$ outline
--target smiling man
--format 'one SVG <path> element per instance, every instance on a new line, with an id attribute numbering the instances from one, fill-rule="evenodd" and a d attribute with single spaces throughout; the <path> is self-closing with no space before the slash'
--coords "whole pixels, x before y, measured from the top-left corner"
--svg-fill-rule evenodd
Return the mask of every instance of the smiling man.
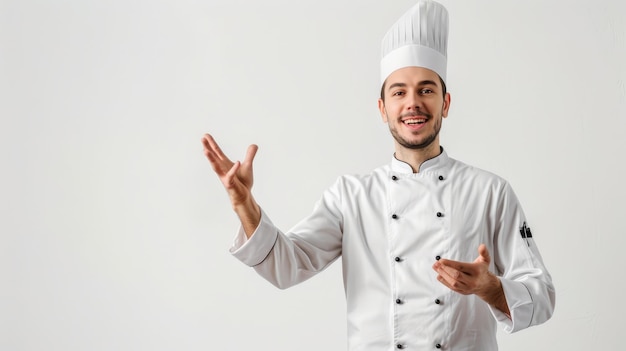
<path id="1" fill-rule="evenodd" d="M 232 162 L 222 151 L 210 134 L 203 137 L 204 152 L 229 194 L 232 206 L 242 222 L 231 250 L 232 254 L 279 288 L 287 288 L 310 278 L 341 257 L 347 306 L 349 350 L 467 350 L 484 351 L 497 350 L 496 331 L 498 324 L 509 333 L 543 323 L 551 317 L 555 302 L 554 287 L 529 228 L 523 210 L 510 185 L 502 178 L 449 157 L 440 144 L 439 135 L 443 118 L 447 117 L 451 99 L 446 87 L 448 16 L 445 7 L 433 1 L 420 1 L 391 27 L 383 40 L 383 56 L 381 62 L 381 96 L 378 102 L 379 110 L 393 137 L 395 151 L 390 163 L 362 176 L 342 176 L 325 192 L 312 213 L 288 232 L 279 231 L 251 195 L 253 180 L 252 164 L 258 146 L 250 146 L 243 162 Z"/>

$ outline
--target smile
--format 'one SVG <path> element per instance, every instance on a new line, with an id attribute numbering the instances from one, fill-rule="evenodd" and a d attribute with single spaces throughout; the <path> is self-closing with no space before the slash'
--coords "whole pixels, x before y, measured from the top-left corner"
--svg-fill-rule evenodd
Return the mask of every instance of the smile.
<path id="1" fill-rule="evenodd" d="M 409 118 L 411 119 L 406 119 L 402 121 L 404 124 L 411 125 L 417 125 L 422 124 L 426 122 L 426 118 Z"/>

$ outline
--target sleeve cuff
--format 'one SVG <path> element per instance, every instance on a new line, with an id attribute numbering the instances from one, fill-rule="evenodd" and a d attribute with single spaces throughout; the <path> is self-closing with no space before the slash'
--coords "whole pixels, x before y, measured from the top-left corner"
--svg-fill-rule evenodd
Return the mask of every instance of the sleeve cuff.
<path id="1" fill-rule="evenodd" d="M 233 244 L 229 250 L 231 254 L 245 264 L 251 267 L 259 264 L 267 257 L 274 246 L 278 236 L 278 230 L 270 220 L 261 208 L 261 220 L 259 225 L 248 239 L 241 225 L 235 237 Z"/>
<path id="2" fill-rule="evenodd" d="M 531 324 L 534 309 L 531 296 L 528 290 L 524 284 L 520 282 L 500 278 L 502 286 L 509 307 L 511 318 L 510 318 L 503 312 L 492 306 L 489 307 L 493 315 L 506 333 L 513 333 L 526 328 Z"/>

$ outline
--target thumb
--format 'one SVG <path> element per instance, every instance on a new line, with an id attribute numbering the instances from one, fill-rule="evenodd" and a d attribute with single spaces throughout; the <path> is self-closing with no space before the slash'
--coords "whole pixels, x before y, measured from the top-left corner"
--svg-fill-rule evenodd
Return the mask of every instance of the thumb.
<path id="1" fill-rule="evenodd" d="M 482 261 L 487 263 L 488 264 L 490 263 L 491 259 L 490 254 L 485 244 L 480 244 L 478 248 L 479 258 L 478 256 L 477 261 Z"/>
<path id="2" fill-rule="evenodd" d="M 258 150 L 258 146 L 254 144 L 253 144 L 248 147 L 244 160 L 244 163 L 248 165 L 251 165 Z"/>

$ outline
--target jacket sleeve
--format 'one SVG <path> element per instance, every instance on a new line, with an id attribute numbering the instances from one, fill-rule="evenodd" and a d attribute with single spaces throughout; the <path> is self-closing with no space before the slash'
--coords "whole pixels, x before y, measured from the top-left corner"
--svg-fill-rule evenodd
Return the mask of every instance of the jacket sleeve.
<path id="1" fill-rule="evenodd" d="M 536 325 L 543 323 L 552 317 L 555 306 L 555 291 L 550 274 L 544 264 L 537 246 L 533 238 L 520 204 L 514 192 L 508 183 L 505 183 L 497 206 L 495 233 L 494 240 L 494 260 L 496 271 L 500 278 L 505 295 L 511 314 L 511 319 L 497 309 L 490 307 L 493 314 L 506 332 L 511 333 Z"/>
<path id="2" fill-rule="evenodd" d="M 340 257 L 342 249 L 342 217 L 340 209 L 340 180 L 327 190 L 315 206 L 311 215 L 301 221 L 287 233 L 281 232 L 270 220 L 266 213 L 262 210 L 261 222 L 251 237 L 247 239 L 241 227 L 229 252 L 244 263 L 252 267 L 263 277 L 278 288 L 283 289 L 290 287 L 304 281 L 322 271 Z"/>

